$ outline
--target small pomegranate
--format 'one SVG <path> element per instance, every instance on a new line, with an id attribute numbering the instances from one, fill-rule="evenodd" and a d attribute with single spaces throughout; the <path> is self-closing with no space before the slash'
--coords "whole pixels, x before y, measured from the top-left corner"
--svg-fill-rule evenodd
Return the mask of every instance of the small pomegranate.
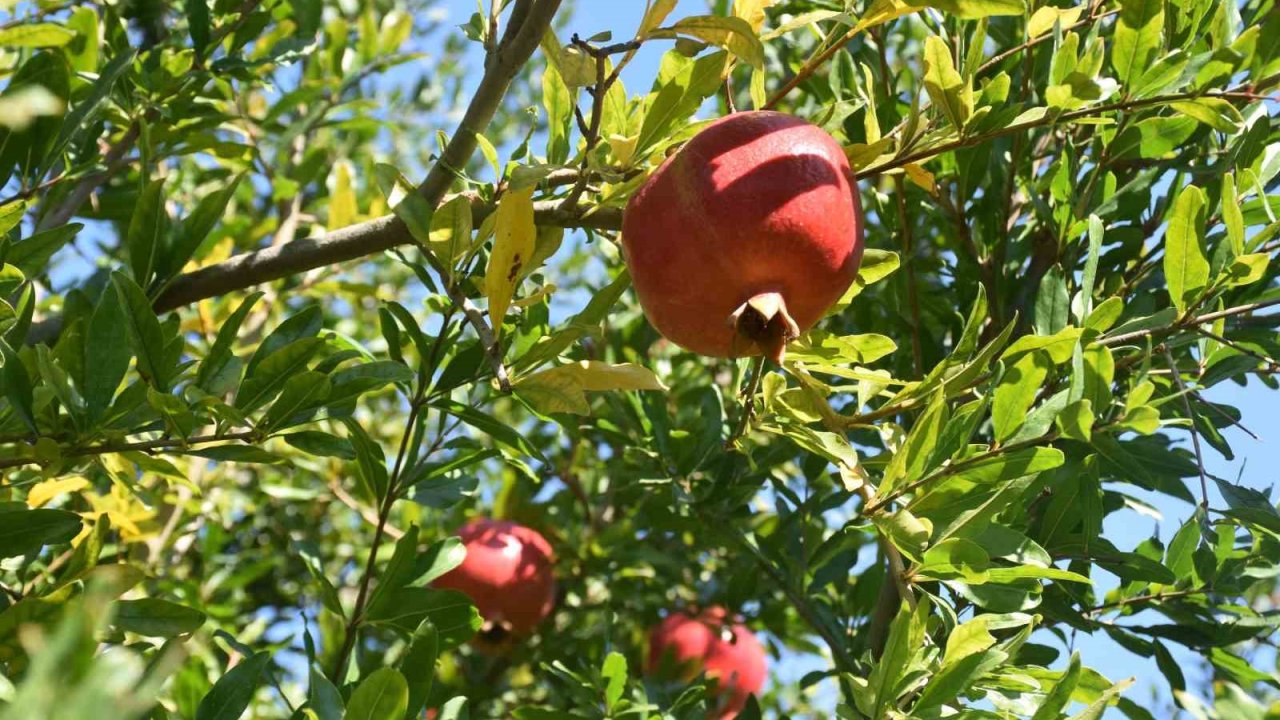
<path id="1" fill-rule="evenodd" d="M 723 608 L 711 607 L 694 616 L 685 612 L 673 613 L 651 630 L 649 641 L 648 674 L 657 675 L 664 669 L 675 667 L 681 670 L 683 679 L 691 679 L 702 672 L 718 680 L 718 691 L 721 701 L 717 716 L 723 720 L 735 717 L 745 705 L 750 694 L 761 691 L 767 674 L 767 664 L 765 650 L 754 634 L 745 626 L 732 620 Z"/>
<path id="2" fill-rule="evenodd" d="M 624 213 L 622 245 L 637 295 L 648 319 L 663 336 L 688 350 L 709 356 L 732 357 L 762 354 L 781 362 L 786 343 L 814 325 L 850 286 L 856 276 L 863 250 L 864 221 L 856 185 L 841 146 L 825 131 L 799 118 L 774 111 L 733 113 L 710 124 L 665 161 L 632 196 Z"/>
<path id="3" fill-rule="evenodd" d="M 551 613 L 555 601 L 554 554 L 548 541 L 538 532 L 513 522 L 483 519 L 466 524 L 458 533 L 468 553 L 460 565 L 434 582 L 436 587 L 461 591 L 471 598 L 486 623 L 479 638 L 482 644 L 499 645 L 507 638 L 527 634 Z"/>

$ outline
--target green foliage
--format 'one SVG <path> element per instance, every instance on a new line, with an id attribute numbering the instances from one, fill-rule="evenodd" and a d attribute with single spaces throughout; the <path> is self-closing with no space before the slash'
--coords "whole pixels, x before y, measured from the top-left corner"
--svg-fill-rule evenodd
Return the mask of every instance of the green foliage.
<path id="1" fill-rule="evenodd" d="M 1206 456 L 1235 457 L 1227 428 L 1257 421 L 1212 398 L 1222 382 L 1276 391 L 1278 286 L 1280 143 L 1273 121 L 1280 55 L 1273 1 L 1131 0 L 1072 6 L 1010 0 L 649 0 L 639 26 L 567 38 L 558 1 L 483 2 L 459 27 L 438 27 L 431 0 L 10 3 L 0 31 L 0 523 L 0 720 L 67 718 L 413 720 L 430 708 L 437 718 L 702 718 L 717 701 L 714 677 L 647 678 L 646 633 L 666 612 L 723 605 L 766 639 L 776 669 L 806 655 L 819 668 L 799 679 L 780 672 L 738 717 L 945 718 L 1274 718 L 1279 513 L 1269 494 L 1208 471 Z M 868 217 L 860 277 L 819 326 L 791 344 L 783 367 L 693 356 L 662 340 L 642 317 L 617 243 L 622 209 L 643 178 L 711 118 L 738 108 L 788 111 L 826 128 L 846 149 Z M 534 635 L 500 645 L 468 597 L 432 585 L 466 557 L 454 530 L 472 516 L 504 517 L 538 529 L 556 549 L 557 608 Z M 1082 633 L 1107 639 L 1159 668 L 1145 699 L 1071 642 Z M 1108 531 L 1156 508 L 1168 509 L 1160 534 L 1133 545 Z M 593 3 L 577 3 L 578 21 L 593 23 Z"/>

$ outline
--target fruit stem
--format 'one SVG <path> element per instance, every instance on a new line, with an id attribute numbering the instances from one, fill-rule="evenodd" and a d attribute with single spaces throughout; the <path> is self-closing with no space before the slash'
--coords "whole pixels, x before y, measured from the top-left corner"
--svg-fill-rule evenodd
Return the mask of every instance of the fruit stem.
<path id="1" fill-rule="evenodd" d="M 785 301 L 779 292 L 766 292 L 755 295 L 740 306 L 730 315 L 729 322 L 739 335 L 757 348 L 762 354 L 781 366 L 784 359 L 786 344 L 800 335 L 799 327 L 787 310 Z"/>

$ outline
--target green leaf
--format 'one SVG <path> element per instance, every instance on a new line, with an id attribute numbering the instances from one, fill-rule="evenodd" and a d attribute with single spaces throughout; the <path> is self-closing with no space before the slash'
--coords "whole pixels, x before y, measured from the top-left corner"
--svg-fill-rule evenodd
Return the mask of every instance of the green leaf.
<path id="1" fill-rule="evenodd" d="M 1233 255 L 1238 256 L 1245 252 L 1245 226 L 1236 188 L 1234 173 L 1229 172 L 1224 175 L 1221 196 L 1221 213 Z"/>
<path id="2" fill-rule="evenodd" d="M 546 152 L 547 162 L 553 164 L 562 164 L 567 160 L 569 153 L 569 136 L 573 112 L 573 97 L 555 63 L 548 62 L 543 71 L 541 83 L 543 105 L 547 112 L 547 139 Z M 594 60 L 591 76 L 594 81 Z"/>
<path id="3" fill-rule="evenodd" d="M 1079 681 L 1081 673 L 1081 664 L 1078 652 L 1073 652 L 1066 669 L 1059 680 L 1046 694 L 1031 720 L 1059 720 L 1062 712 L 1067 706 Z"/>
<path id="4" fill-rule="evenodd" d="M 221 383 L 216 382 L 228 370 L 232 368 L 234 359 L 232 348 L 237 338 L 241 325 L 258 300 L 262 298 L 265 293 L 259 291 L 249 294 L 220 326 L 214 342 L 197 369 L 195 385 L 213 393 L 215 388 L 221 387 Z"/>
<path id="5" fill-rule="evenodd" d="M 988 553 L 975 542 L 962 538 L 951 538 L 931 547 L 925 553 L 922 562 L 915 572 L 919 575 L 939 580 L 960 579 L 972 584 L 981 584 L 987 582 L 987 570 L 990 564 Z"/>
<path id="6" fill-rule="evenodd" d="M 84 362 L 84 383 L 80 390 L 86 406 L 86 417 L 90 425 L 96 424 L 111 403 L 127 372 L 133 355 L 130 342 L 120 342 L 120 338 L 127 335 L 125 309 L 117 292 L 109 289 L 101 293 L 98 304 L 88 322 L 81 352 Z"/>
<path id="7" fill-rule="evenodd" d="M 83 227 L 81 223 L 72 223 L 40 232 L 11 245 L 5 258 L 5 262 L 16 267 L 28 278 L 44 273 L 51 257 L 60 249 L 76 236 Z"/>
<path id="8" fill-rule="evenodd" d="M 307 370 L 309 361 L 324 346 L 324 340 L 312 337 L 300 339 L 272 354 L 255 369 L 252 376 L 247 374 L 235 396 L 235 406 L 246 414 L 250 413 L 261 407 L 271 400 L 292 377 Z"/>
<path id="9" fill-rule="evenodd" d="M 243 176 L 238 174 L 220 190 L 203 197 L 189 216 L 184 219 L 177 233 L 173 245 L 165 251 L 157 271 L 158 278 L 162 281 L 166 281 L 181 272 L 221 219 Z M 199 4 L 204 0 L 188 0 Z"/>
<path id="10" fill-rule="evenodd" d="M 1178 312 L 1185 313 L 1190 305 L 1197 299 L 1209 282 L 1209 265 L 1205 255 L 1204 236 L 1206 221 L 1204 192 L 1193 185 L 1185 188 L 1179 193 L 1170 211 L 1166 233 L 1163 265 L 1171 299 Z"/>
<path id="11" fill-rule="evenodd" d="M 148 287 L 161 255 L 169 228 L 169 218 L 165 209 L 164 178 L 150 181 L 141 191 L 135 204 L 125 238 L 125 245 L 128 250 L 133 279 L 141 287 Z"/>
<path id="12" fill-rule="evenodd" d="M 873 669 L 868 681 L 874 700 L 872 717 L 886 717 L 886 711 L 896 707 L 900 684 L 915 655 L 922 649 L 926 622 L 930 603 L 921 598 L 914 612 L 904 601 L 891 624 L 887 641 L 879 661 Z"/>
<path id="13" fill-rule="evenodd" d="M 764 68 L 764 50 L 761 41 L 749 24 L 743 18 L 707 15 L 684 17 L 670 27 L 654 30 L 649 36 L 656 38 L 672 37 L 683 35 L 696 38 L 706 43 L 724 48 L 744 62 L 756 68 Z"/>
<path id="14" fill-rule="evenodd" d="M 135 600 L 122 600 L 117 602 L 113 620 L 118 629 L 151 637 L 170 637 L 195 632 L 204 624 L 206 617 L 203 612 L 182 605 L 158 598 L 143 598 Z"/>
<path id="15" fill-rule="evenodd" d="M 1099 720 L 1110 705 L 1116 701 L 1118 695 L 1136 682 L 1134 678 L 1129 678 L 1112 686 L 1105 691 L 1082 711 L 1070 717 L 1069 720 Z"/>
<path id="16" fill-rule="evenodd" d="M 405 678 L 397 669 L 384 667 L 376 670 L 363 680 L 351 695 L 343 720 L 402 720 L 408 707 L 409 691 Z"/>
<path id="17" fill-rule="evenodd" d="M 97 72 L 98 76 L 89 94 L 78 102 L 63 119 L 59 133 L 53 144 L 50 153 L 55 154 L 61 153 L 78 131 L 87 126 L 91 127 L 118 80 L 131 65 L 136 55 L 136 50 L 131 48 L 117 53 L 99 72 L 94 62 L 92 71 Z M 98 41 L 96 36 L 97 28 L 96 13 L 91 20 L 93 36 L 84 38 L 85 46 L 96 48 Z"/>
<path id="18" fill-rule="evenodd" d="M 426 588 L 408 587 L 391 592 L 375 612 L 371 611 L 367 618 L 369 622 L 395 628 L 408 634 L 423 621 L 429 619 L 438 630 L 441 649 L 450 649 L 470 639 L 481 628 L 482 620 L 466 594 L 450 590 L 435 590 Z"/>
<path id="19" fill-rule="evenodd" d="M 184 0 L 184 7 L 187 20 L 188 29 L 197 57 L 203 57 L 210 40 L 210 31 L 211 25 L 209 9 L 206 0 Z"/>
<path id="20" fill-rule="evenodd" d="M 1163 44 L 1164 0 L 1121 0 L 1120 13 L 1115 29 L 1112 47 L 1112 66 L 1119 81 L 1126 84 L 1140 77 L 1151 64 Z"/>
<path id="21" fill-rule="evenodd" d="M 643 157 L 680 122 L 688 118 L 701 104 L 704 99 L 715 92 L 721 84 L 720 79 L 726 57 L 725 52 L 716 52 L 691 62 L 675 53 L 668 53 L 664 58 L 664 65 L 673 54 L 673 62 L 679 63 L 679 69 L 664 80 L 662 74 L 659 75 L 660 86 L 649 105 L 640 129 L 636 146 L 637 158 Z"/>
<path id="22" fill-rule="evenodd" d="M 1054 266 L 1047 272 L 1042 280 L 1037 294 L 1035 308 L 1035 330 L 1037 335 L 1051 335 L 1064 329 L 1068 325 L 1070 299 L 1063 274 L 1058 266 Z"/>
<path id="23" fill-rule="evenodd" d="M 883 335 L 869 333 L 843 336 L 836 336 L 817 330 L 812 330 L 787 346 L 787 359 L 796 363 L 838 365 L 869 364 L 896 351 L 897 347 L 893 340 Z"/>
<path id="24" fill-rule="evenodd" d="M 1026 420 L 1028 411 L 1034 402 L 1051 368 L 1047 353 L 1038 351 L 1024 354 L 1006 370 L 994 392 L 992 411 L 992 421 L 997 441 L 1003 441 L 1013 436 Z"/>
<path id="25" fill-rule="evenodd" d="M 409 646 L 397 667 L 408 680 L 408 701 L 403 720 L 415 720 L 420 716 L 430 694 L 433 683 L 439 648 L 438 633 L 430 620 L 423 620 L 415 630 L 409 641 Z"/>
<path id="26" fill-rule="evenodd" d="M 164 393 L 168 392 L 171 376 L 174 370 L 168 361 L 165 338 L 160 322 L 152 308 L 151 303 L 141 288 L 126 275 L 120 272 L 113 272 L 111 280 L 124 311 L 126 335 L 137 360 L 137 370 L 144 380 L 158 391 Z"/>
<path id="27" fill-rule="evenodd" d="M 309 683 L 307 701 L 308 708 L 316 714 L 318 720 L 341 720 L 345 707 L 342 695 L 332 683 L 321 673 L 312 666 L 309 670 Z"/>
<path id="28" fill-rule="evenodd" d="M 1092 408 L 1092 402 L 1088 399 L 1080 399 L 1065 406 L 1055 420 L 1062 437 L 1083 442 L 1090 442 L 1092 430 L 1095 420 Z"/>
<path id="29" fill-rule="evenodd" d="M 329 396 L 331 384 L 328 376 L 314 371 L 304 371 L 291 376 L 285 381 L 278 397 L 258 424 L 257 429 L 264 432 L 272 432 L 298 423 L 297 415 L 319 408 Z"/>
<path id="30" fill-rule="evenodd" d="M 271 464 L 283 462 L 285 458 L 253 445 L 228 444 L 201 448 L 192 450 L 185 450 L 182 454 L 206 458 L 220 462 L 238 462 L 264 464 Z"/>
<path id="31" fill-rule="evenodd" d="M 79 533 L 82 527 L 82 521 L 79 515 L 68 511 L 53 509 L 26 509 L 19 505 L 19 509 L 0 508 L 0 558 L 15 557 L 38 551 L 42 546 L 67 543 Z"/>
<path id="32" fill-rule="evenodd" d="M 323 319 L 321 307 L 314 303 L 286 319 L 261 342 L 245 368 L 246 379 L 254 376 L 259 365 L 277 351 L 300 339 L 315 337 L 323 326 Z"/>
<path id="33" fill-rule="evenodd" d="M 499 443 L 541 462 L 546 462 L 542 453 L 519 432 L 514 428 L 487 414 L 470 407 L 451 401 L 438 401 L 431 404 L 441 411 L 452 415 L 468 425 L 480 431 Z"/>
<path id="34" fill-rule="evenodd" d="M 957 71 L 953 63 L 951 51 L 944 40 L 934 35 L 930 35 L 924 41 L 924 81 L 925 87 L 934 105 L 940 109 L 957 131 L 962 131 L 972 114 L 974 103 L 972 87 Z M 1018 15 L 1023 11 L 1019 3 Z"/>
<path id="35" fill-rule="evenodd" d="M 1214 478 L 1218 488 L 1229 508 L 1226 514 L 1248 524 L 1256 526 L 1280 535 L 1280 514 L 1264 493 L 1252 489 L 1236 485 L 1228 481 Z"/>
<path id="36" fill-rule="evenodd" d="M 608 654 L 602 666 L 601 674 L 606 682 L 605 694 L 605 703 L 606 709 L 612 711 L 621 699 L 626 688 L 627 674 L 627 662 L 625 656 L 615 651 Z"/>
<path id="37" fill-rule="evenodd" d="M 965 19 L 979 19 L 991 16 L 1023 15 L 1027 10 L 1023 0 L 906 0 L 908 4 L 917 7 L 933 7 L 945 13 Z"/>
<path id="38" fill-rule="evenodd" d="M 1193 118 L 1219 131 L 1232 134 L 1240 131 L 1244 124 L 1244 120 L 1240 113 L 1231 103 L 1224 99 L 1215 97 L 1201 97 L 1190 100 L 1173 102 L 1169 104 L 1173 110 Z"/>
<path id="39" fill-rule="evenodd" d="M 270 661 L 270 656 L 265 653 L 258 653 L 244 660 L 226 672 L 214 685 L 199 703 L 195 716 L 195 720 L 239 720 L 251 702 Z"/>
<path id="40" fill-rule="evenodd" d="M 883 474 L 879 489 L 882 494 L 891 492 L 906 481 L 910 482 L 918 479 L 928 470 L 933 469 L 928 466 L 939 438 L 950 419 L 950 411 L 943 389 L 938 387 L 925 411 L 915 423 L 902 446 L 893 456 Z"/>
<path id="41" fill-rule="evenodd" d="M 60 25 L 46 22 L 22 24 L 0 30 L 0 46 L 16 48 L 40 48 L 61 47 L 66 45 L 76 37 L 76 33 Z"/>
<path id="42" fill-rule="evenodd" d="M 1014 360 L 1024 353 L 1033 352 L 1040 350 L 1046 351 L 1054 364 L 1059 365 L 1064 363 L 1071 359 L 1075 347 L 1083 332 L 1083 328 L 1068 327 L 1051 336 L 1027 335 L 1020 338 L 1005 349 L 1001 356 L 1004 361 L 1009 362 Z"/>
<path id="43" fill-rule="evenodd" d="M 350 442 L 334 435 L 320 431 L 304 430 L 281 436 L 286 443 L 308 454 L 317 456 L 337 458 L 347 460 L 354 460 L 356 456 Z"/>
<path id="44" fill-rule="evenodd" d="M 344 617 L 345 613 L 336 590 L 328 580 L 322 563 L 313 547 L 306 543 L 296 543 L 295 548 L 297 555 L 302 561 L 312 579 L 320 589 L 319 598 L 324 607 L 339 617 Z"/>
<path id="45" fill-rule="evenodd" d="M 529 401 L 534 408 L 543 413 L 566 412 L 585 415 L 590 409 L 585 395 L 587 391 L 598 392 L 648 390 L 663 391 L 667 389 L 654 373 L 645 367 L 631 363 L 613 364 L 595 361 L 580 361 L 544 370 L 521 378 L 514 385 L 517 393 Z"/>

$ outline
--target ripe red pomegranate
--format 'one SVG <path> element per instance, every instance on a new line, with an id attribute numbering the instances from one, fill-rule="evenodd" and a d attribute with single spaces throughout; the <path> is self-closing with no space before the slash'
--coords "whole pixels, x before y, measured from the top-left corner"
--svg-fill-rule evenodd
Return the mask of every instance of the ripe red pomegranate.
<path id="1" fill-rule="evenodd" d="M 550 545 L 542 535 L 532 529 L 512 522 L 482 519 L 467 524 L 458 533 L 467 551 L 464 562 L 434 582 L 436 587 L 461 591 L 471 598 L 486 623 L 480 640 L 496 643 L 511 635 L 525 635 L 550 614 L 555 601 L 554 554 Z"/>
<path id="2" fill-rule="evenodd" d="M 683 671 L 682 677 L 689 680 L 702 672 L 717 679 L 721 701 L 718 711 L 721 720 L 735 717 L 745 705 L 749 695 L 762 689 L 767 673 L 765 650 L 754 634 L 745 626 L 732 620 L 723 608 L 711 607 L 694 616 L 684 612 L 672 614 L 651 630 L 649 641 L 648 674 L 659 675 L 664 668 L 676 667 Z"/>
<path id="3" fill-rule="evenodd" d="M 661 165 L 630 199 L 624 214 L 622 242 L 627 264 L 645 315 L 663 336 L 689 350 L 709 356 L 728 357 L 764 354 L 780 363 L 786 343 L 814 325 L 855 280 L 863 250 L 864 220 L 855 183 L 841 146 L 825 131 L 801 119 L 781 113 L 762 111 L 731 114 L 708 125 Z"/>

